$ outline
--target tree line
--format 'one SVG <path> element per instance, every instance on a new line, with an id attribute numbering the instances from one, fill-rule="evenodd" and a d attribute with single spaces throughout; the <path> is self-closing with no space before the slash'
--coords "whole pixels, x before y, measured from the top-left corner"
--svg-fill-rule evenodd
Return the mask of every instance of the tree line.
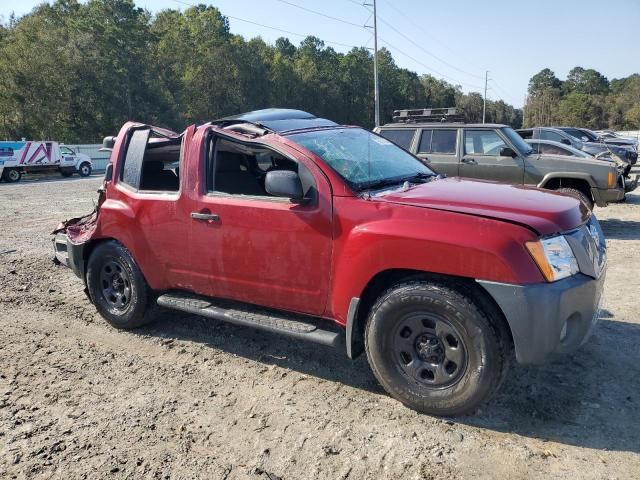
<path id="1" fill-rule="evenodd" d="M 132 119 L 180 130 L 190 123 L 200 123 L 231 114 L 266 107 L 298 108 L 343 123 L 373 127 L 373 54 L 363 46 L 340 54 L 317 37 L 309 36 L 297 45 L 282 36 L 272 46 L 259 38 L 246 39 L 230 32 L 228 19 L 214 6 L 198 5 L 182 11 L 169 9 L 153 15 L 135 5 L 133 0 L 58 0 L 51 4 L 42 4 L 25 16 L 9 18 L 0 29 L 0 139 L 52 139 L 70 143 L 97 142 L 104 136 L 114 134 L 125 121 Z M 394 109 L 459 106 L 467 121 L 481 122 L 483 101 L 480 93 L 465 94 L 459 86 L 397 66 L 390 52 L 383 48 L 378 54 L 382 121 L 389 121 Z M 520 126 L 523 112 L 502 101 L 487 101 L 487 121 Z"/>
<path id="2" fill-rule="evenodd" d="M 531 78 L 528 88 L 528 96 L 524 111 L 524 126 L 569 125 L 596 129 L 635 130 L 640 129 L 640 74 L 633 74 L 625 78 L 609 80 L 599 72 L 593 69 L 585 69 L 581 67 L 574 67 L 568 74 L 566 80 L 562 81 L 548 68 L 542 70 Z"/>

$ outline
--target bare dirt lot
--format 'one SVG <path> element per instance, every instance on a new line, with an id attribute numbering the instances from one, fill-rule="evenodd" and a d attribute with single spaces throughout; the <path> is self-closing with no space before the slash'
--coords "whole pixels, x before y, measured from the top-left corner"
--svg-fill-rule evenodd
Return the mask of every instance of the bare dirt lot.
<path id="1" fill-rule="evenodd" d="M 589 343 L 574 357 L 561 359 L 541 368 L 514 367 L 498 397 L 473 417 L 445 419 L 416 414 L 387 396 L 377 384 L 363 356 L 353 363 L 340 352 L 183 314 L 164 312 L 156 323 L 132 333 L 116 331 L 100 318 L 82 292 L 82 282 L 66 268 L 53 266 L 50 231 L 62 220 L 91 210 L 99 178 L 76 179 L 0 184 L 0 478 L 100 478 L 329 479 L 544 478 L 640 478 L 640 316 L 638 310 L 640 251 L 640 195 L 630 195 L 627 203 L 596 210 L 609 242 L 609 266 L 602 319 Z"/>

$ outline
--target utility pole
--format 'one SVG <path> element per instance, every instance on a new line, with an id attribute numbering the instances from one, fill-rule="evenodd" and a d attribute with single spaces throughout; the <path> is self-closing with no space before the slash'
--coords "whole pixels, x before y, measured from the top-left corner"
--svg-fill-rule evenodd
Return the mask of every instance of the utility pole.
<path id="1" fill-rule="evenodd" d="M 484 95 L 483 108 L 483 112 L 482 123 L 485 124 L 486 114 L 486 105 L 487 93 L 488 75 L 488 71 L 489 70 L 485 71 L 485 80 Z"/>
<path id="2" fill-rule="evenodd" d="M 375 113 L 375 125 L 377 128 L 380 124 L 380 116 L 379 93 L 378 70 L 378 61 L 377 56 L 378 52 L 377 31 L 377 19 L 376 0 L 373 0 L 373 11 L 374 33 L 374 91 Z"/>
<path id="3" fill-rule="evenodd" d="M 375 125 L 377 128 L 380 124 L 379 88 L 378 73 L 378 61 L 377 56 L 378 52 L 377 23 L 377 15 L 376 0 L 372 0 L 374 3 L 363 3 L 363 6 L 373 7 L 373 21 L 374 43 L 374 111 Z M 372 28 L 368 25 L 365 25 L 365 28 Z"/>

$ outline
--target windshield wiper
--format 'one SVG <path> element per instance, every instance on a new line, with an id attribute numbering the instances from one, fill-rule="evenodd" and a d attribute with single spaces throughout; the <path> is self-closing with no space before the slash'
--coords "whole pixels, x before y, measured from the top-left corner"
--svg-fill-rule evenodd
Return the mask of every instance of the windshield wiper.
<path id="1" fill-rule="evenodd" d="M 416 172 L 415 174 L 405 178 L 406 181 L 419 180 L 429 179 L 436 176 L 436 175 L 432 173 L 422 172 Z"/>
<path id="2" fill-rule="evenodd" d="M 400 184 L 406 182 L 406 177 L 394 177 L 392 178 L 380 179 L 362 183 L 356 185 L 357 189 L 361 191 L 368 189 L 374 189 L 396 184 Z"/>
<path id="3" fill-rule="evenodd" d="M 416 173 L 406 176 L 374 180 L 367 182 L 361 183 L 357 185 L 357 189 L 361 191 L 368 189 L 373 189 L 380 188 L 396 184 L 401 184 L 405 182 L 412 182 L 418 180 L 423 180 L 431 178 L 437 175 L 425 172 L 416 172 Z"/>

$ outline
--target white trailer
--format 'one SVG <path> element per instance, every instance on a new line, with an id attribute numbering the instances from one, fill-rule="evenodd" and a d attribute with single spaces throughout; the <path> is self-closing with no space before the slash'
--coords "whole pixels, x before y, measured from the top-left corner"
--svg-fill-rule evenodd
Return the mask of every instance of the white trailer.
<path id="1" fill-rule="evenodd" d="M 0 179 L 6 182 L 18 182 L 24 173 L 30 173 L 52 171 L 58 172 L 67 177 L 77 173 L 81 176 L 87 176 L 91 174 L 92 164 L 90 157 L 84 154 L 78 153 L 70 148 L 51 141 L 42 141 L 38 142 L 30 141 L 0 141 Z"/>

